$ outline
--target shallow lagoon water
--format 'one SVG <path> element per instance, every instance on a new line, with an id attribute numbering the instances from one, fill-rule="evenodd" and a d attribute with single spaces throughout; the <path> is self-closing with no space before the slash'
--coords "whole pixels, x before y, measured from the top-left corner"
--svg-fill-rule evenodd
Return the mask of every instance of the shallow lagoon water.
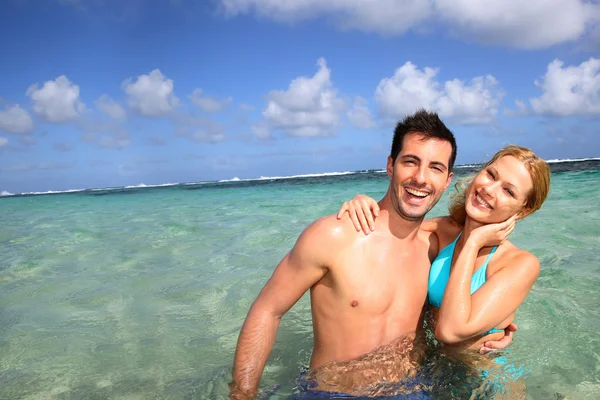
<path id="1" fill-rule="evenodd" d="M 339 175 L 103 190 L 48 195 L 0 197 L 0 246 L 0 399 L 225 399 L 239 330 L 249 307 L 279 261 L 292 246 L 300 232 L 316 218 L 336 212 L 342 202 L 361 192 L 380 198 L 387 188 L 386 174 L 376 171 Z M 597 199 L 600 188 L 600 161 L 553 163 L 552 192 L 542 210 L 520 223 L 511 240 L 540 257 L 542 274 L 516 316 L 520 329 L 510 350 L 515 363 L 527 369 L 526 381 L 529 399 L 600 399 L 600 212 Z M 263 376 L 262 387 L 280 386 L 271 399 L 285 398 L 291 393 L 303 368 L 309 363 L 313 332 L 307 295 L 283 318 L 272 355 Z M 443 215 L 448 201 L 445 196 L 430 215 Z M 460 177 L 473 171 L 468 168 L 457 169 Z"/>

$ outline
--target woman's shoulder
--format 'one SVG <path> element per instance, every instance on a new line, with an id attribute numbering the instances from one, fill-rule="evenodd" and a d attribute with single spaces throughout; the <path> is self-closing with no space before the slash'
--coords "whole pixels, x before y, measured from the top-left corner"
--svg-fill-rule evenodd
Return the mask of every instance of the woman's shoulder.
<path id="1" fill-rule="evenodd" d="M 515 246 L 512 242 L 506 241 L 500 246 L 498 250 L 501 250 L 496 258 L 496 264 L 498 264 L 498 269 L 504 268 L 508 267 L 512 269 L 516 269 L 533 274 L 539 274 L 540 268 L 540 263 L 538 258 L 533 253 Z"/>

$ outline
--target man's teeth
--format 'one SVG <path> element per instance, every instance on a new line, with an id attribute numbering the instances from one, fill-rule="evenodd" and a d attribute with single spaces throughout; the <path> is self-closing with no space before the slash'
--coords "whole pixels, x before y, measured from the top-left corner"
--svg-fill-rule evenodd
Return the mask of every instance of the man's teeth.
<path id="1" fill-rule="evenodd" d="M 484 200 L 480 197 L 478 193 L 477 193 L 475 197 L 478 203 L 487 208 L 492 209 L 492 207 Z"/>
<path id="2" fill-rule="evenodd" d="M 412 195 L 420 197 L 425 197 L 429 194 L 426 192 L 421 191 L 411 188 L 406 188 L 406 191 Z"/>

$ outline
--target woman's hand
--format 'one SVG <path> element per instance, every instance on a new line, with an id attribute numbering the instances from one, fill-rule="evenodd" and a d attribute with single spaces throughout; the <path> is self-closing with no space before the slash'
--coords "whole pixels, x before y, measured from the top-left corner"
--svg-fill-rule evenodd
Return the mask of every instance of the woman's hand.
<path id="1" fill-rule="evenodd" d="M 518 330 L 518 326 L 514 323 L 510 323 L 504 330 L 505 336 L 501 339 L 497 341 L 488 341 L 484 343 L 479 351 L 480 354 L 486 354 L 500 350 L 502 350 L 509 346 L 512 342 L 514 333 Z"/>
<path id="2" fill-rule="evenodd" d="M 518 219 L 516 214 L 503 222 L 484 225 L 473 230 L 470 234 L 468 240 L 474 240 L 478 248 L 489 246 L 499 245 L 503 243 L 514 229 L 517 219 Z"/>
<path id="3" fill-rule="evenodd" d="M 366 235 L 375 230 L 374 222 L 380 211 L 377 201 L 370 197 L 362 194 L 358 194 L 351 201 L 344 202 L 337 215 L 337 219 L 341 219 L 344 213 L 348 212 L 351 219 L 357 231 L 363 230 Z"/>

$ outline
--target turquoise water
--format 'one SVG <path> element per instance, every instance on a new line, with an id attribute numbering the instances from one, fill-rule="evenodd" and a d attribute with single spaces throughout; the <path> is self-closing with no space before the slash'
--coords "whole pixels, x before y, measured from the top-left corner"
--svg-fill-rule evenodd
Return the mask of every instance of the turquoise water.
<path id="1" fill-rule="evenodd" d="M 371 172 L 333 176 L 88 191 L 74 193 L 0 198 L 0 245 L 0 399 L 218 399 L 226 397 L 237 335 L 251 302 L 304 227 L 318 217 L 336 212 L 342 202 L 361 192 L 380 198 L 388 187 L 385 173 Z M 553 164 L 552 193 L 541 211 L 519 224 L 511 240 L 540 257 L 542 274 L 516 317 L 520 329 L 510 351 L 518 364 L 529 370 L 526 380 L 529 399 L 600 399 L 600 213 L 597 200 L 600 187 L 600 161 Z M 262 379 L 262 388 L 281 385 L 274 398 L 284 398 L 291 393 L 301 370 L 308 364 L 313 336 L 307 295 L 283 319 L 272 354 Z M 447 201 L 446 196 L 430 215 L 443 215 Z M 461 176 L 471 171 L 459 169 Z"/>

